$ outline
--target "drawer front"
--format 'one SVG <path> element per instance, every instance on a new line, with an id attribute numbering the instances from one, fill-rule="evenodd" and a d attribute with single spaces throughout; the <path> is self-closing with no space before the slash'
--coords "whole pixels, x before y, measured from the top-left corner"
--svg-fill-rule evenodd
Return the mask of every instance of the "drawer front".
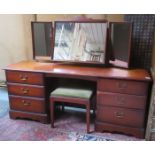
<path id="1" fill-rule="evenodd" d="M 8 82 L 22 83 L 26 84 L 30 84 L 43 85 L 43 74 L 39 73 L 36 73 L 32 72 L 34 73 L 29 72 L 15 71 L 6 71 L 6 78 Z"/>
<path id="2" fill-rule="evenodd" d="M 145 109 L 146 103 L 146 98 L 147 100 L 146 96 L 139 96 L 133 95 L 121 94 L 117 93 L 103 92 L 99 92 L 98 90 L 97 95 L 97 104 L 111 106 L 123 107 L 128 108 L 141 109 Z"/>
<path id="3" fill-rule="evenodd" d="M 134 110 L 122 108 L 118 108 L 105 106 L 97 106 L 97 121 L 100 121 L 110 123 L 121 125 L 123 125 L 135 127 L 144 127 L 144 111 L 142 110 Z"/>
<path id="4" fill-rule="evenodd" d="M 144 82 L 130 81 L 124 80 L 108 79 L 100 79 L 98 82 L 98 90 L 101 91 L 107 92 L 122 93 L 130 94 L 141 95 L 147 95 L 148 87 L 148 83 Z"/>
<path id="5" fill-rule="evenodd" d="M 11 95 L 18 95 L 25 96 L 40 97 L 44 97 L 44 87 L 42 86 L 26 85 L 18 84 L 9 83 L 7 84 L 8 86 L 8 93 Z"/>
<path id="6" fill-rule="evenodd" d="M 45 103 L 44 99 L 37 99 L 25 97 L 15 96 L 9 96 L 10 106 L 11 109 L 23 111 L 34 112 L 41 113 L 45 113 Z"/>

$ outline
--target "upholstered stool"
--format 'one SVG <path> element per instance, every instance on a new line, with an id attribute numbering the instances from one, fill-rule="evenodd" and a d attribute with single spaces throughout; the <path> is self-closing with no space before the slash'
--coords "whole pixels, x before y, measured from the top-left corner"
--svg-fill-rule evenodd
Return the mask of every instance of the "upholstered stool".
<path id="1" fill-rule="evenodd" d="M 89 133 L 90 127 L 90 109 L 91 99 L 93 95 L 93 91 L 90 89 L 73 88 L 59 88 L 55 89 L 52 93 L 51 91 L 50 100 L 50 104 L 51 120 L 51 127 L 54 127 L 54 105 L 58 102 L 62 102 L 69 103 L 71 105 L 84 105 L 86 108 L 86 117 L 87 129 L 87 133 Z"/>

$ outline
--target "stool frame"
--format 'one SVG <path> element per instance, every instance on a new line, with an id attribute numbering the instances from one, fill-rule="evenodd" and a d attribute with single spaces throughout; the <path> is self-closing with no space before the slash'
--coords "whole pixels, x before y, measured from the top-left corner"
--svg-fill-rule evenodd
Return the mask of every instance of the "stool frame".
<path id="1" fill-rule="evenodd" d="M 87 133 L 91 132 L 90 131 L 90 110 L 91 98 L 87 99 L 81 98 L 67 97 L 57 96 L 51 95 L 50 98 L 50 109 L 51 123 L 51 127 L 54 128 L 54 122 L 55 116 L 54 118 L 55 114 L 54 111 L 55 103 L 57 102 L 61 102 L 70 103 L 74 105 L 84 105 L 86 108 L 86 119 L 87 129 Z"/>

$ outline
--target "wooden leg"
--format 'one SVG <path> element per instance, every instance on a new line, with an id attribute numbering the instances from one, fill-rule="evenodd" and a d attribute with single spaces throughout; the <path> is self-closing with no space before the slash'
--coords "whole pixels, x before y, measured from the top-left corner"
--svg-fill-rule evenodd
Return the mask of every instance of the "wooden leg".
<path id="1" fill-rule="evenodd" d="M 94 96 L 91 101 L 90 100 L 93 110 L 93 117 L 97 116 L 96 115 L 96 102 L 95 104 L 96 100 L 96 97 Z"/>
<path id="2" fill-rule="evenodd" d="M 54 101 L 51 100 L 50 103 L 50 107 L 51 121 L 51 127 L 54 128 Z"/>
<path id="3" fill-rule="evenodd" d="M 93 116 L 95 119 L 96 113 L 96 107 L 94 105 L 93 110 Z"/>
<path id="4" fill-rule="evenodd" d="M 66 111 L 65 110 L 65 107 L 63 102 L 62 107 L 62 112 Z"/>
<path id="5" fill-rule="evenodd" d="M 87 129 L 87 133 L 91 132 L 90 131 L 90 103 L 87 103 L 86 108 L 86 117 Z"/>

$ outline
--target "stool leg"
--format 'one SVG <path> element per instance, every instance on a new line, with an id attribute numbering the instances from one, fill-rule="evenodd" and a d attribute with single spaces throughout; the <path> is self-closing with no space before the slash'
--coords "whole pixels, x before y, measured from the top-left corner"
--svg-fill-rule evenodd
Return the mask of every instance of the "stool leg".
<path id="1" fill-rule="evenodd" d="M 63 102 L 62 107 L 62 112 L 66 111 L 65 110 L 65 107 Z"/>
<path id="2" fill-rule="evenodd" d="M 86 115 L 87 129 L 87 133 L 91 132 L 90 131 L 90 103 L 87 103 L 86 108 Z"/>
<path id="3" fill-rule="evenodd" d="M 93 117 L 97 116 L 96 115 L 96 108 L 97 107 L 93 106 Z"/>
<path id="4" fill-rule="evenodd" d="M 54 101 L 51 100 L 50 103 L 50 107 L 51 119 L 51 127 L 54 128 Z"/>

